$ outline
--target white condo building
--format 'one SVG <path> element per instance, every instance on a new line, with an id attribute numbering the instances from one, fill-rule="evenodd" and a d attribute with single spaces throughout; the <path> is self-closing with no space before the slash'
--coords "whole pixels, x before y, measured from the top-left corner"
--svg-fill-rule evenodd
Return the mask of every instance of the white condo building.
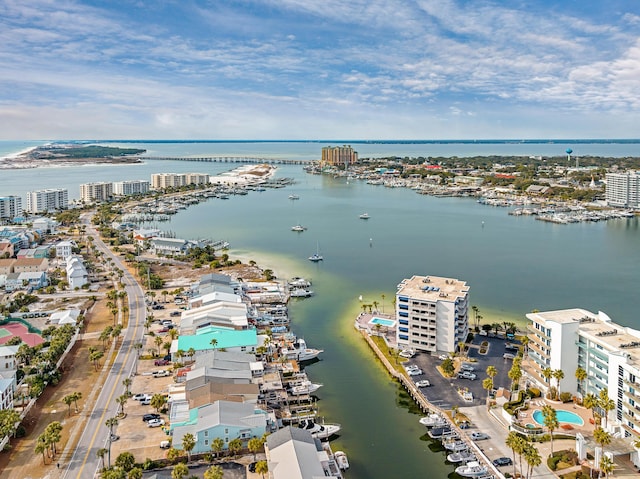
<path id="1" fill-rule="evenodd" d="M 622 173 L 608 173 L 606 176 L 606 201 L 609 206 L 628 208 L 640 208 L 640 171 L 633 171 Z"/>
<path id="2" fill-rule="evenodd" d="M 524 364 L 528 379 L 533 381 L 544 390 L 556 385 L 556 379 L 551 379 L 549 384 L 541 373 L 547 366 L 553 370 L 560 369 L 565 373 L 560 385 L 561 392 L 569 391 L 574 395 L 583 396 L 589 393 L 597 395 L 607 387 L 609 398 L 615 402 L 615 408 L 608 414 L 607 429 L 620 436 L 640 438 L 640 331 L 616 324 L 603 311 L 596 314 L 583 309 L 575 308 L 565 310 L 530 313 L 526 315 L 529 320 L 529 338 L 527 358 Z M 581 383 L 576 379 L 575 372 L 578 366 L 587 372 L 587 379 Z"/>
<path id="3" fill-rule="evenodd" d="M 146 180 L 130 180 L 126 181 L 113 182 L 113 194 L 116 195 L 129 196 L 127 195 L 144 194 L 150 191 L 150 182 Z"/>
<path id="4" fill-rule="evenodd" d="M 68 207 L 68 189 L 45 189 L 41 190 L 31 191 L 27 193 L 26 209 L 25 210 L 31 213 L 43 213 L 67 209 Z"/>
<path id="5" fill-rule="evenodd" d="M 89 203 L 100 201 L 108 201 L 113 195 L 113 183 L 109 182 L 93 182 L 93 183 L 80 184 L 80 198 L 82 202 Z"/>
<path id="6" fill-rule="evenodd" d="M 404 280 L 398 285 L 396 296 L 397 342 L 400 349 L 404 348 L 433 353 L 440 352 L 455 352 L 460 342 L 466 341 L 469 332 L 468 319 L 468 304 L 469 286 L 464 282 L 456 279 L 432 276 L 415 276 Z"/>
<path id="7" fill-rule="evenodd" d="M 22 198 L 17 196 L 8 196 L 6 197 L 0 197 L 0 219 L 10 219 L 21 216 L 23 211 L 22 206 Z"/>
<path id="8" fill-rule="evenodd" d="M 158 173 L 151 175 L 151 185 L 153 189 L 162 189 L 172 187 L 178 187 L 186 185 L 186 174 L 170 173 Z"/>

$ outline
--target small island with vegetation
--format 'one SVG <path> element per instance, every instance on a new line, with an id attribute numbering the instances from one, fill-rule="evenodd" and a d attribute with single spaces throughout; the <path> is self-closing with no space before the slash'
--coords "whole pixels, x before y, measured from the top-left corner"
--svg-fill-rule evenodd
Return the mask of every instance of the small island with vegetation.
<path id="1" fill-rule="evenodd" d="M 47 166 L 59 166 L 83 164 L 132 164 L 141 162 L 140 154 L 146 153 L 146 149 L 113 147 L 97 145 L 77 144 L 59 144 L 55 143 L 37 147 L 13 157 L 4 158 L 0 160 L 0 168 L 9 169 L 16 169 L 33 168 Z"/>

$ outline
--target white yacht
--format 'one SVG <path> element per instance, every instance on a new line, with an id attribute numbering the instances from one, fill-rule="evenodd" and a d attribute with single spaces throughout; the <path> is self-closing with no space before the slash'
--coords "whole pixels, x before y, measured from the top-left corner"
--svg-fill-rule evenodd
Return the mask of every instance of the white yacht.
<path id="1" fill-rule="evenodd" d="M 297 232 L 302 232 L 307 230 L 307 227 L 304 226 L 300 224 L 298 224 L 296 225 L 291 227 L 291 230 Z"/>
<path id="2" fill-rule="evenodd" d="M 335 451 L 334 456 L 335 460 L 341 470 L 347 470 L 349 467 L 349 463 L 346 454 L 342 451 Z"/>
<path id="3" fill-rule="evenodd" d="M 424 417 L 419 420 L 420 424 L 421 424 L 427 427 L 443 427 L 448 425 L 448 421 L 444 418 L 438 414 L 433 413 L 428 416 Z"/>
<path id="4" fill-rule="evenodd" d="M 308 258 L 310 261 L 314 262 L 318 262 L 323 260 L 323 256 L 319 254 L 319 244 L 317 244 L 317 249 L 316 253 L 315 253 Z"/>
<path id="5" fill-rule="evenodd" d="M 281 354 L 285 359 L 289 359 L 296 360 L 300 362 L 304 361 L 308 361 L 317 358 L 319 354 L 324 351 L 319 349 L 308 348 L 304 339 L 298 338 L 290 347 L 286 347 L 281 350 Z"/>
<path id="6" fill-rule="evenodd" d="M 454 463 L 476 461 L 475 455 L 471 452 L 467 450 L 462 450 L 464 451 L 457 452 L 447 455 L 447 461 Z"/>
<path id="7" fill-rule="evenodd" d="M 296 384 L 293 384 L 290 389 L 290 395 L 301 395 L 310 394 L 318 390 L 323 384 L 313 383 L 308 380 L 304 380 Z"/>
<path id="8" fill-rule="evenodd" d="M 456 474 L 465 477 L 477 478 L 483 476 L 487 474 L 487 468 L 476 461 L 472 461 L 462 466 L 458 466 L 455 470 Z"/>
<path id="9" fill-rule="evenodd" d="M 368 213 L 364 213 L 360 215 L 359 216 L 360 219 L 364 219 L 366 220 L 370 218 L 369 214 Z"/>
<path id="10" fill-rule="evenodd" d="M 297 195 L 295 194 L 291 194 L 287 197 L 291 200 L 297 200 L 301 198 Z"/>
<path id="11" fill-rule="evenodd" d="M 288 285 L 291 287 L 296 288 L 307 288 L 311 286 L 311 281 L 309 281 L 303 278 L 299 277 L 293 277 L 292 279 L 288 281 Z"/>
<path id="12" fill-rule="evenodd" d="M 469 448 L 468 447 L 467 444 L 463 441 L 455 440 L 447 442 L 443 442 L 444 447 L 449 451 L 456 452 L 460 452 L 465 450 Z"/>
<path id="13" fill-rule="evenodd" d="M 295 288 L 290 291 L 290 297 L 297 298 L 303 298 L 310 297 L 314 294 L 313 291 L 307 289 L 301 288 Z"/>
<path id="14" fill-rule="evenodd" d="M 306 430 L 310 432 L 314 438 L 323 439 L 327 439 L 333 435 L 337 434 L 341 430 L 341 426 L 338 424 L 319 424 L 315 423 L 312 419 L 308 419 L 303 421 L 299 424 L 299 427 Z"/>

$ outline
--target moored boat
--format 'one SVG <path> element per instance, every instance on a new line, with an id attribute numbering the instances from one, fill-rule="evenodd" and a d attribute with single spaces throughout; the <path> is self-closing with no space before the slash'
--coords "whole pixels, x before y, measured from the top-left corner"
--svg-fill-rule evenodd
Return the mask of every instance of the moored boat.
<path id="1" fill-rule="evenodd" d="M 299 361 L 308 361 L 317 358 L 319 354 L 323 352 L 323 350 L 311 348 L 308 348 L 304 339 L 299 338 L 293 343 L 291 347 L 286 347 L 281 350 L 281 355 L 287 359 L 291 359 Z"/>
<path id="2" fill-rule="evenodd" d="M 434 427 L 443 427 L 447 425 L 448 421 L 443 417 L 438 414 L 433 413 L 420 419 L 419 423 L 429 428 Z"/>
<path id="3" fill-rule="evenodd" d="M 290 297 L 304 298 L 313 296 L 313 291 L 307 289 L 301 288 L 295 288 L 290 291 Z"/>
<path id="4" fill-rule="evenodd" d="M 368 213 L 364 213 L 360 215 L 359 216 L 360 219 L 365 219 L 365 220 L 370 218 L 369 214 Z"/>
<path id="5" fill-rule="evenodd" d="M 487 474 L 487 468 L 476 461 L 471 461 L 465 465 L 456 467 L 455 472 L 459 475 L 465 477 L 477 478 L 483 476 Z"/>
<path id="6" fill-rule="evenodd" d="M 447 461 L 454 463 L 476 461 L 475 455 L 471 452 L 467 450 L 462 451 L 453 453 L 447 456 Z"/>
<path id="7" fill-rule="evenodd" d="M 313 437 L 320 439 L 327 439 L 333 435 L 337 434 L 341 430 L 341 426 L 338 424 L 319 424 L 310 419 L 302 421 L 299 425 L 299 427 L 311 433 Z"/>
<path id="8" fill-rule="evenodd" d="M 291 230 L 297 232 L 302 232 L 307 230 L 307 227 L 304 226 L 300 224 L 294 225 L 296 226 L 291 227 Z"/>
<path id="9" fill-rule="evenodd" d="M 348 469 L 349 467 L 349 463 L 346 454 L 342 451 L 337 451 L 334 453 L 334 457 L 339 468 L 344 471 Z"/>

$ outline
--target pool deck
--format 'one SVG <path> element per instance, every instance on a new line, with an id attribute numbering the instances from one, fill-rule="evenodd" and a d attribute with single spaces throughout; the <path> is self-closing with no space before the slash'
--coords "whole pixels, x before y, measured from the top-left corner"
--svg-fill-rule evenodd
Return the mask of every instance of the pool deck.
<path id="1" fill-rule="evenodd" d="M 363 312 L 358 315 L 355 321 L 355 327 L 359 330 L 364 330 L 370 335 L 378 335 L 384 337 L 388 346 L 393 348 L 397 347 L 396 334 L 396 330 L 397 322 L 393 316 L 376 311 L 372 313 L 365 313 Z M 380 329 L 376 330 L 375 326 L 370 323 L 371 320 L 376 317 L 392 321 L 395 323 L 393 327 L 389 327 L 382 325 Z"/>
<path id="2" fill-rule="evenodd" d="M 575 414 L 583 420 L 583 424 L 580 425 L 561 422 L 557 432 L 565 431 L 573 435 L 577 432 L 581 432 L 585 435 L 591 435 L 594 427 L 592 423 L 593 419 L 590 411 L 583 407 L 570 403 L 563 403 L 556 401 L 551 401 L 541 398 L 537 398 L 527 402 L 528 409 L 524 411 L 519 411 L 518 415 L 518 419 L 522 425 L 531 424 L 541 427 L 545 427 L 534 420 L 533 415 L 536 410 L 542 410 L 543 406 L 548 405 L 557 410 L 565 410 Z"/>

